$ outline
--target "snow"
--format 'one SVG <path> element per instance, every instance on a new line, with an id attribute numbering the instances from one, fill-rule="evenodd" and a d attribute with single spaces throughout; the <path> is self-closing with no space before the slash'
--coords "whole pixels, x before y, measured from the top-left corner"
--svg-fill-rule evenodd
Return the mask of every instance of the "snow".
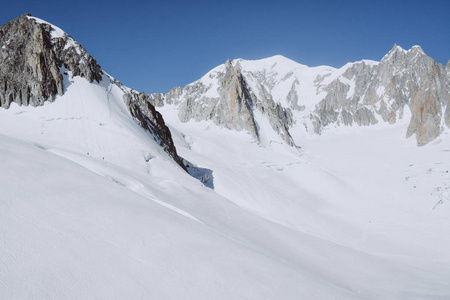
<path id="1" fill-rule="evenodd" d="M 379 64 L 379 63 L 380 62 L 371 60 L 365 59 L 361 60 L 360 62 L 366 63 L 364 64 L 371 66 L 375 66 Z"/>
<path id="2" fill-rule="evenodd" d="M 2 179 L 0 186 L 0 219 L 2 231 L 0 237 L 0 298 L 72 299 L 89 298 L 139 298 L 146 297 L 170 299 L 189 298 L 201 299 L 222 298 L 244 298 L 257 299 L 263 297 L 293 299 L 299 294 L 320 298 L 332 297 L 339 299 L 352 298 L 352 293 L 335 287 L 314 270 L 303 269 L 299 263 L 292 265 L 286 262 L 286 254 L 294 251 L 297 241 L 282 227 L 238 207 L 181 170 L 131 118 L 122 100 L 123 91 L 105 77 L 101 84 L 89 84 L 85 79 L 67 74 L 65 78 L 66 93 L 42 107 L 20 107 L 13 103 L 9 110 L 0 109 L 0 160 Z M 275 244 L 269 242 L 284 236 L 294 240 L 289 245 Z M 204 166 L 202 161 L 197 161 L 198 166 Z"/>
<path id="3" fill-rule="evenodd" d="M 382 61 L 385 60 L 389 59 L 394 53 L 399 52 L 406 54 L 408 51 L 404 49 L 400 46 L 395 44 L 394 46 L 389 53 L 386 54 L 382 59 Z"/>
<path id="4" fill-rule="evenodd" d="M 308 68 L 308 66 L 300 64 L 283 56 L 279 55 L 276 55 L 271 57 L 263 59 L 257 60 L 251 60 L 237 59 L 232 61 L 233 65 L 239 63 L 244 70 L 252 72 L 257 71 L 263 69 L 275 69 L 280 73 L 286 73 L 294 69 L 303 69 Z"/>
<path id="5" fill-rule="evenodd" d="M 39 24 L 47 24 L 51 26 L 52 27 L 51 36 L 53 38 L 63 38 L 65 34 L 65 32 L 60 28 L 41 19 L 36 17 L 31 16 L 27 16 L 28 19 L 33 19 Z"/>
<path id="6" fill-rule="evenodd" d="M 407 121 L 402 120 L 396 125 L 383 124 L 370 128 L 346 127 L 326 132 L 321 136 L 309 137 L 297 133 L 296 143 L 302 147 L 300 152 L 277 143 L 266 143 L 273 140 L 271 136 L 262 136 L 264 147 L 255 143 L 249 135 L 218 128 L 207 122 L 180 123 L 173 107 L 163 107 L 162 112 L 167 122 L 177 131 L 183 131 L 183 136 L 175 135 L 175 141 L 182 156 L 213 170 L 215 192 L 237 204 L 241 208 L 295 232 L 330 242 L 326 247 L 345 247 L 345 251 L 334 249 L 329 253 L 322 247 L 317 248 L 303 245 L 295 250 L 300 255 L 302 264 L 309 262 L 309 267 L 323 274 L 335 273 L 340 275 L 332 278 L 333 282 L 340 281 L 360 292 L 359 297 L 376 299 L 388 297 L 422 299 L 445 297 L 450 294 L 450 286 L 445 279 L 450 275 L 450 267 L 448 249 L 450 245 L 448 215 L 450 208 L 448 193 L 448 152 L 450 144 L 444 135 L 440 143 L 417 148 L 413 139 L 405 140 Z M 351 252 L 354 277 L 348 274 L 348 266 L 342 264 L 345 256 Z M 320 251 L 326 257 L 310 257 L 314 251 Z M 421 190 L 413 187 L 414 182 L 422 182 Z M 271 132 L 267 127 L 259 132 Z M 255 116 L 260 127 L 259 116 Z M 411 173 L 417 174 L 412 179 Z M 294 255 L 293 260 L 300 259 Z M 334 260 L 327 261 L 328 256 Z M 428 171 L 431 166 L 434 171 Z"/>
<path id="7" fill-rule="evenodd" d="M 67 37 L 66 45 L 65 46 L 64 50 L 69 49 L 67 48 L 73 47 L 77 53 L 77 54 L 81 54 L 80 48 L 79 50 L 80 45 L 74 41 L 72 37 L 68 36 L 62 29 L 39 18 L 30 16 L 27 16 L 28 19 L 33 19 L 39 24 L 46 24 L 50 25 L 52 29 L 50 33 L 52 39 L 57 38 L 62 38 Z"/>
<path id="8" fill-rule="evenodd" d="M 140 298 L 145 297 L 170 299 L 191 298 L 210 299 L 216 295 L 226 298 L 246 297 L 259 298 L 263 296 L 292 298 L 291 292 L 314 294 L 298 285 L 299 276 L 292 269 L 246 246 L 225 237 L 213 229 L 176 214 L 148 198 L 140 196 L 126 188 L 58 156 L 30 145 L 9 139 L 1 138 L 2 168 L 8 170 L 10 177 L 23 179 L 2 181 L 1 216 L 2 227 L 1 244 L 0 298 L 74 299 L 87 298 Z M 325 295 L 333 288 L 325 288 L 320 294 Z"/>
<path id="9" fill-rule="evenodd" d="M 10 42 L 9 38 L 2 47 L 3 50 L 6 46 L 8 46 Z"/>
<path id="10" fill-rule="evenodd" d="M 349 63 L 338 69 L 328 66 L 309 67 L 298 63 L 280 55 L 258 60 L 245 60 L 241 58 L 233 60 L 231 63 L 234 67 L 240 69 L 250 89 L 255 96 L 260 99 L 264 99 L 267 91 L 273 96 L 273 101 L 286 108 L 293 108 L 294 104 L 287 99 L 292 88 L 298 96 L 298 107 L 303 107 L 300 111 L 296 109 L 293 110 L 294 119 L 304 121 L 297 124 L 298 130 L 304 130 L 305 124 L 312 129 L 312 124 L 310 123 L 309 112 L 313 110 L 317 103 L 325 97 L 327 93 L 322 88 L 337 80 L 349 86 L 347 94 L 347 98 L 352 98 L 355 92 L 356 84 L 353 78 L 349 79 L 343 76 L 346 71 L 356 64 L 364 64 L 372 67 L 376 66 L 379 62 L 370 60 L 363 60 Z M 220 85 L 218 81 L 219 75 L 224 73 L 226 68 L 225 64 L 222 64 L 207 73 L 197 81 L 191 84 L 196 84 L 201 83 L 207 87 L 207 91 L 203 95 L 206 97 L 216 98 L 220 97 L 216 87 Z"/>
<path id="11" fill-rule="evenodd" d="M 99 85 L 68 73 L 64 78 L 65 94 L 41 107 L 22 107 L 13 103 L 8 110 L 0 109 L 0 299 L 89 299 L 93 298 L 114 299 L 298 299 L 300 294 L 304 299 L 444 299 L 450 297 L 450 222 L 448 216 L 450 212 L 450 140 L 446 131 L 435 141 L 424 147 L 417 147 L 413 138 L 406 139 L 407 117 L 393 125 L 382 123 L 372 127 L 340 127 L 327 130 L 320 136 L 306 134 L 298 123 L 291 134 L 299 148 L 286 146 L 262 114 L 254 112 L 263 143 L 257 143 L 249 134 L 220 128 L 209 122 L 179 122 L 176 106 L 166 105 L 159 109 L 170 129 L 179 154 L 196 167 L 196 178 L 203 172 L 211 177 L 208 187 L 182 170 L 132 118 L 122 99 L 124 92 L 105 75 Z M 272 90 L 278 101 L 283 101 L 294 82 L 300 94 L 298 105 L 313 105 L 322 83 L 311 84 L 320 74 L 327 82 L 345 70 L 326 67 L 308 68 L 278 56 L 263 61 L 262 65 L 243 60 L 233 61 L 250 68 L 244 73 L 254 93 L 259 92 L 253 76 L 266 76 L 266 89 L 272 80 L 281 80 L 286 86 Z M 221 65 L 200 79 L 207 86 L 215 83 L 214 72 L 224 71 Z"/>
<path id="12" fill-rule="evenodd" d="M 380 97 L 384 95 L 385 93 L 385 87 L 383 86 L 379 86 L 376 91 L 377 95 Z"/>

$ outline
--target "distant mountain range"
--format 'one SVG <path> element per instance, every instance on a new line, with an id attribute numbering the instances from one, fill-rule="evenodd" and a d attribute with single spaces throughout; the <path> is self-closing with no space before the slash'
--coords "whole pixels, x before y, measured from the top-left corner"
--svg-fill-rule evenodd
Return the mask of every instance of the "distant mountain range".
<path id="1" fill-rule="evenodd" d="M 406 138 L 415 135 L 418 145 L 424 145 L 438 137 L 445 127 L 450 127 L 450 64 L 444 67 L 426 55 L 419 45 L 407 51 L 396 44 L 380 62 L 365 60 L 347 64 L 339 69 L 326 66 L 308 67 L 281 56 L 277 56 L 255 61 L 236 59 L 215 68 L 197 81 L 182 88 L 177 87 L 166 94 L 152 94 L 148 100 L 156 106 L 162 106 L 166 103 L 178 106 L 180 120 L 185 122 L 191 119 L 199 120 L 211 120 L 216 124 L 231 129 L 249 131 L 257 140 L 259 136 L 258 123 L 268 122 L 273 130 L 279 134 L 283 141 L 291 145 L 297 144 L 301 145 L 301 140 L 292 138 L 300 131 L 313 132 L 317 134 L 336 126 L 369 126 L 385 123 L 392 124 L 405 119 L 408 123 Z"/>

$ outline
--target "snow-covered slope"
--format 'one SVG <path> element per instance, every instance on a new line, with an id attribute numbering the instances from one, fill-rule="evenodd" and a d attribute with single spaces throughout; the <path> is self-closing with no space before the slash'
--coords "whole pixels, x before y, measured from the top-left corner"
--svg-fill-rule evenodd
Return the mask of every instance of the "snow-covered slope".
<path id="1" fill-rule="evenodd" d="M 217 81 L 214 74 L 227 73 L 231 83 L 222 80 L 225 95 L 234 95 L 235 111 L 230 116 L 241 118 L 243 113 L 253 113 L 258 141 L 246 131 L 228 130 L 221 125 L 245 126 L 242 118 L 225 123 L 206 120 L 180 120 L 180 104 L 174 101 L 158 109 L 169 127 L 178 153 L 189 165 L 189 174 L 178 165 L 151 132 L 141 127 L 130 110 L 129 101 L 147 102 L 149 95 L 135 94 L 104 73 L 98 83 L 64 69 L 62 75 L 63 93 L 37 107 L 19 105 L 12 100 L 9 109 L 0 109 L 0 298 L 11 299 L 143 299 L 447 299 L 450 294 L 450 222 L 448 218 L 450 211 L 450 140 L 446 131 L 425 147 L 417 147 L 414 141 L 404 139 L 408 124 L 406 120 L 367 128 L 345 127 L 324 131 L 321 136 L 302 133 L 292 137 L 301 148 L 286 145 L 282 123 L 270 122 L 262 112 L 245 101 L 252 84 L 256 84 L 261 63 L 240 60 L 239 64 L 254 75 L 236 72 L 237 61 L 217 68 L 200 80 L 206 88 Z M 293 78 L 300 80 L 308 68 L 280 57 L 265 59 L 265 84 L 294 65 Z M 287 120 L 292 119 L 285 107 L 264 103 L 264 110 Z M 318 74 L 340 72 L 329 67 L 318 67 Z M 277 71 L 270 75 L 267 67 L 274 65 L 275 59 Z M 280 87 L 277 93 L 282 99 L 286 90 Z M 207 97 L 214 98 L 215 94 L 209 88 Z"/>
<path id="2" fill-rule="evenodd" d="M 107 91 L 95 89 L 93 97 L 89 92 L 83 93 L 84 86 L 77 83 L 75 88 L 82 92 L 73 96 L 84 98 L 100 97 L 107 98 L 109 103 L 109 95 L 114 96 L 114 101 L 122 104 L 122 111 L 127 111 L 153 138 L 178 165 L 185 169 L 182 159 L 178 156 L 169 131 L 160 114 L 138 94 L 125 87 L 118 81 L 107 75 L 93 57 L 89 55 L 85 49 L 71 37 L 60 29 L 40 19 L 25 14 L 1 26 L 0 31 L 0 103 L 1 107 L 8 109 L 12 102 L 21 106 L 41 106 L 49 102 L 53 102 L 56 96 L 66 95 L 67 90 L 77 77 L 85 78 L 88 82 L 101 84 Z M 104 111 L 103 107 L 99 108 Z"/>
<path id="3" fill-rule="evenodd" d="M 161 110 L 173 133 L 183 129 L 183 135 L 175 135 L 175 142 L 181 155 L 191 161 L 202 162 L 200 166 L 213 170 L 215 192 L 234 202 L 244 209 L 293 231 L 329 242 L 344 248 L 329 252 L 320 246 L 302 242 L 295 251 L 298 255 L 290 258 L 309 264 L 307 268 L 319 268 L 326 273 L 331 272 L 336 275 L 331 281 L 345 283 L 362 298 L 385 299 L 441 299 L 450 295 L 450 285 L 446 279 L 450 274 L 449 251 L 450 244 L 448 215 L 450 211 L 450 166 L 449 162 L 450 144 L 446 133 L 437 141 L 424 148 L 417 147 L 414 141 L 404 141 L 405 127 L 400 124 L 369 128 L 343 128 L 333 133 L 324 133 L 321 137 L 313 136 L 304 140 L 302 152 L 273 143 L 268 147 L 261 147 L 250 135 L 221 129 L 207 122 L 180 122 L 175 114 L 167 107 Z M 317 251 L 322 252 L 316 257 L 309 256 Z M 277 239 L 277 244 L 284 244 L 283 239 Z"/>
<path id="4" fill-rule="evenodd" d="M 34 145 L 1 136 L 0 142 L 2 170 L 8 170 L 7 179 L 1 182 L 1 215 L 0 298 L 5 299 L 84 299 L 88 298 L 127 299 L 154 298 L 158 299 L 271 298 L 295 299 L 297 294 L 313 298 L 351 299 L 351 292 L 340 289 L 313 272 L 284 261 L 283 252 L 290 247 L 285 245 L 264 245 L 273 239 L 264 230 L 272 230 L 274 236 L 284 239 L 284 230 L 240 210 L 225 200 L 204 189 L 180 186 L 175 181 L 149 176 L 143 178 L 125 170 L 88 157 L 65 153 L 52 149 L 45 150 Z M 170 201 L 179 202 L 193 212 L 193 216 L 166 203 Z"/>

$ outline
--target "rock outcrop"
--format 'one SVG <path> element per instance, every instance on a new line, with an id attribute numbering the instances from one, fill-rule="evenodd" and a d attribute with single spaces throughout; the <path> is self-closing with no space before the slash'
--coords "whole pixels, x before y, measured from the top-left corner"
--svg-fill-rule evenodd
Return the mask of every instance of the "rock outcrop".
<path id="1" fill-rule="evenodd" d="M 79 76 L 84 78 L 91 83 L 102 81 L 104 72 L 93 57 L 89 55 L 83 47 L 70 36 L 58 28 L 37 18 L 33 18 L 30 14 L 25 14 L 0 27 L 0 95 L 1 107 L 8 109 L 12 102 L 25 106 L 29 105 L 36 106 L 42 105 L 47 101 L 52 102 L 56 95 L 64 95 L 64 75 Z M 148 96 L 142 93 L 129 92 L 118 80 L 111 80 L 124 91 L 124 100 L 127 104 L 131 114 L 145 130 L 149 132 L 153 138 L 183 169 L 187 171 L 182 158 L 178 156 L 171 134 L 160 113 L 156 111 Z"/>
<path id="2" fill-rule="evenodd" d="M 169 154 L 178 165 L 180 165 L 187 173 L 187 169 L 182 158 L 178 156 L 175 145 L 174 145 L 171 133 L 169 129 L 166 125 L 162 116 L 155 108 L 153 104 L 149 101 L 149 97 L 144 93 L 139 93 L 134 92 L 130 93 L 124 94 L 124 100 L 128 107 L 132 116 L 137 119 L 141 127 L 148 131 L 156 142 L 163 148 L 165 152 Z"/>
<path id="3" fill-rule="evenodd" d="M 178 106 L 178 117 L 183 122 L 187 122 L 192 119 L 196 121 L 211 120 L 217 125 L 231 130 L 242 131 L 246 131 L 259 141 L 259 127 L 255 118 L 255 111 L 259 112 L 267 118 L 270 125 L 280 136 L 285 142 L 292 146 L 294 142 L 288 131 L 289 127 L 293 124 L 293 120 L 291 111 L 274 102 L 270 94 L 266 92 L 264 98 L 258 98 L 249 87 L 239 65 L 233 65 L 229 59 L 217 73 L 207 75 L 212 82 L 207 85 L 201 80 L 195 82 L 183 88 L 179 87 L 174 88 L 168 94 L 155 94 L 149 95 L 153 104 L 160 105 L 165 103 Z"/>
<path id="4" fill-rule="evenodd" d="M 52 101 L 56 94 L 63 95 L 63 78 L 59 70 L 59 66 L 53 49 L 49 32 L 50 30 L 49 26 L 38 25 L 32 20 L 28 19 L 26 15 L 20 17 L 4 25 L 0 29 L 0 99 L 2 107 L 8 108 L 13 101 L 21 105 L 41 105 L 46 101 Z"/>
<path id="5" fill-rule="evenodd" d="M 318 102 L 315 108 L 311 113 L 311 118 L 314 128 L 315 133 L 320 134 L 324 128 L 331 124 L 336 123 L 339 125 L 352 126 L 354 123 L 360 126 L 367 126 L 376 124 L 378 122 L 376 118 L 374 109 L 363 101 L 367 88 L 370 84 L 373 72 L 376 67 L 372 64 L 363 61 L 353 64 L 340 76 L 328 84 L 322 87 L 322 91 L 326 91 L 326 96 Z M 322 80 L 316 80 L 316 85 L 320 87 Z M 352 92 L 351 89 L 351 84 L 354 84 Z"/>
<path id="6" fill-rule="evenodd" d="M 95 80 L 100 82 L 102 73 L 101 67 L 96 63 L 95 59 L 87 54 L 86 50 L 65 33 L 61 34 L 48 23 L 40 23 L 29 15 L 25 14 L 0 27 L 0 99 L 2 107 L 8 108 L 12 102 L 22 105 L 28 105 L 37 106 L 42 105 L 46 101 L 53 101 L 56 94 L 62 95 L 64 91 L 61 68 L 64 67 L 74 75 L 84 77 L 91 82 Z"/>
<path id="7" fill-rule="evenodd" d="M 311 114 L 315 132 L 320 134 L 321 130 L 331 123 L 350 125 L 355 122 L 359 125 L 375 125 L 379 120 L 392 124 L 403 118 L 405 109 L 411 110 L 411 117 L 406 135 L 407 138 L 416 133 L 417 145 L 424 145 L 436 138 L 443 129 L 444 125 L 449 126 L 448 117 L 450 93 L 450 78 L 444 67 L 426 55 L 418 45 L 407 51 L 396 45 L 377 65 L 368 66 L 363 62 L 354 63 L 341 75 L 322 89 L 328 93 L 318 104 Z M 348 93 L 352 85 L 353 91 Z"/>

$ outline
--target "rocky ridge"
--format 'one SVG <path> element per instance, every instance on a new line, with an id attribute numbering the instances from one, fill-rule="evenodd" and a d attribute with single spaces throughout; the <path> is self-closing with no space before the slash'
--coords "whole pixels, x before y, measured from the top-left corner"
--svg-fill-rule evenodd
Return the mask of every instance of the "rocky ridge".
<path id="1" fill-rule="evenodd" d="M 273 130 L 279 134 L 283 141 L 293 147 L 295 144 L 288 130 L 293 123 L 293 117 L 291 111 L 282 107 L 279 103 L 275 103 L 270 93 L 264 90 L 263 99 L 257 97 L 247 83 L 239 64 L 233 65 L 229 59 L 215 74 L 210 74 L 204 75 L 212 79 L 217 79 L 216 85 L 200 80 L 188 85 L 184 88 L 176 87 L 166 94 L 150 94 L 148 100 L 156 106 L 163 106 L 165 103 L 177 106 L 179 119 L 183 122 L 187 122 L 192 119 L 196 121 L 211 120 L 217 125 L 232 130 L 240 131 L 244 130 L 251 134 L 256 140 L 260 141 L 259 132 L 259 127 L 255 118 L 255 111 L 265 116 Z"/>
<path id="2" fill-rule="evenodd" d="M 407 51 L 396 45 L 380 62 L 365 60 L 348 64 L 339 69 L 325 66 L 311 68 L 297 63 L 281 56 L 277 56 L 257 61 L 249 61 L 238 59 L 217 67 L 195 82 L 183 88 L 177 87 L 165 94 L 151 94 L 147 100 L 158 107 L 167 104 L 177 106 L 179 119 L 184 123 L 192 119 L 196 121 L 211 120 L 217 125 L 234 130 L 245 130 L 259 141 L 259 125 L 254 116 L 256 112 L 260 112 L 270 124 L 273 130 L 289 145 L 296 145 L 291 135 L 300 129 L 319 134 L 333 126 L 369 126 L 384 122 L 393 124 L 407 116 L 411 116 L 406 134 L 407 138 L 415 134 L 418 145 L 424 145 L 433 140 L 442 132 L 445 126 L 450 127 L 449 82 L 449 65 L 444 67 L 426 55 L 418 45 Z"/>
<path id="3" fill-rule="evenodd" d="M 316 133 L 320 133 L 327 125 L 334 123 L 348 125 L 355 123 L 361 126 L 373 125 L 379 122 L 387 122 L 392 124 L 403 117 L 406 109 L 411 115 L 406 135 L 407 138 L 416 133 L 417 145 L 424 145 L 433 140 L 442 132 L 444 125 L 449 126 L 448 119 L 450 93 L 449 78 L 442 65 L 427 56 L 419 46 L 415 46 L 407 51 L 396 45 L 377 65 L 367 65 L 364 61 L 355 63 L 348 67 L 343 74 L 323 88 L 327 93 L 326 97 L 319 101 L 311 115 Z M 349 93 L 349 89 L 353 85 L 354 92 Z"/>
<path id="4" fill-rule="evenodd" d="M 177 153 L 170 130 L 165 124 L 163 117 L 147 99 L 147 95 L 143 93 L 130 92 L 123 95 L 124 100 L 129 108 L 131 114 L 145 130 L 151 133 L 156 142 L 171 156 L 176 163 L 186 171 L 187 169 L 183 160 Z"/>
<path id="5" fill-rule="evenodd" d="M 88 54 L 84 48 L 70 36 L 59 28 L 28 14 L 24 14 L 0 27 L 0 99 L 2 108 L 8 109 L 13 102 L 25 106 L 41 106 L 47 101 L 51 102 L 55 100 L 55 95 L 64 95 L 64 76 L 80 76 L 92 83 L 99 83 L 110 76 L 105 74 L 94 58 Z M 117 84 L 124 93 L 124 99 L 131 114 L 143 128 L 147 130 L 158 144 L 186 171 L 182 158 L 178 156 L 171 134 L 160 113 L 156 111 L 151 103 L 144 101 L 145 97 L 124 87 L 119 81 L 111 78 L 111 84 Z"/>

